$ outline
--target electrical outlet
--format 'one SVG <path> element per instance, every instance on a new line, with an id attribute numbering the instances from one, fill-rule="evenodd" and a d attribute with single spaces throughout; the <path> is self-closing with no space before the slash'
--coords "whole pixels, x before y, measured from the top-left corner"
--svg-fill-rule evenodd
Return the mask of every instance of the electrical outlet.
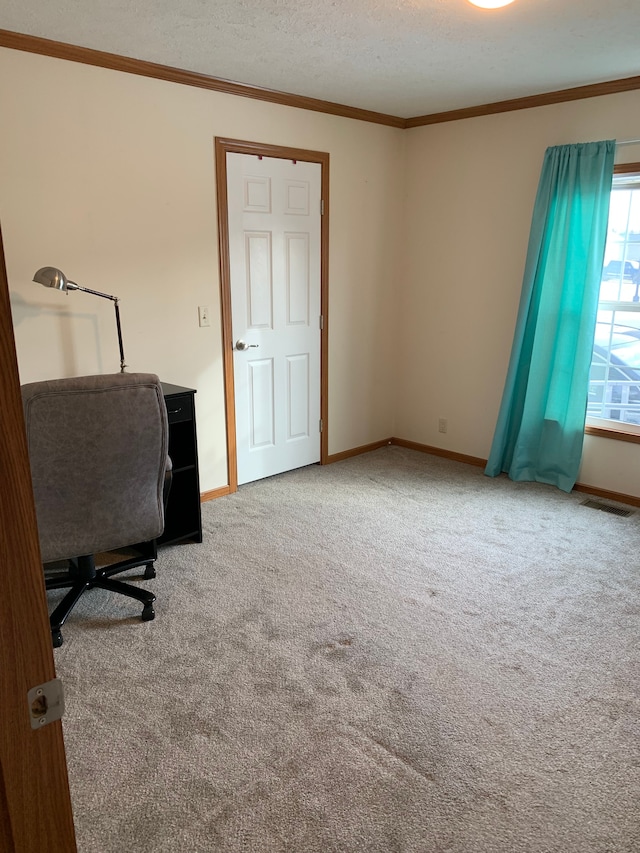
<path id="1" fill-rule="evenodd" d="M 438 422 L 438 431 L 441 433 L 446 433 L 448 424 L 447 423 L 447 419 L 443 418 L 440 418 Z"/>
<path id="2" fill-rule="evenodd" d="M 209 312 L 208 306 L 198 306 L 199 326 L 202 327 L 210 327 Z"/>

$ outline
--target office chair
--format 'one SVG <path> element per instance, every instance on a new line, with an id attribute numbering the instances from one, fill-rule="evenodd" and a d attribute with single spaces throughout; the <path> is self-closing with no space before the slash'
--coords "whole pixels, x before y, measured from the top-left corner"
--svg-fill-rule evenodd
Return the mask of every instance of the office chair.
<path id="1" fill-rule="evenodd" d="M 164 529 L 164 503 L 170 479 L 166 406 L 158 377 L 149 373 L 121 373 L 28 383 L 21 388 L 42 560 L 44 564 L 46 589 L 70 589 L 49 617 L 54 648 L 63 644 L 61 629 L 73 608 L 85 591 L 98 587 L 133 598 L 143 603 L 142 621 L 154 619 L 154 593 L 111 578 L 114 574 L 143 565 L 145 579 L 155 577 L 156 539 Z M 135 546 L 124 558 L 97 569 L 95 557 L 124 549 Z"/>

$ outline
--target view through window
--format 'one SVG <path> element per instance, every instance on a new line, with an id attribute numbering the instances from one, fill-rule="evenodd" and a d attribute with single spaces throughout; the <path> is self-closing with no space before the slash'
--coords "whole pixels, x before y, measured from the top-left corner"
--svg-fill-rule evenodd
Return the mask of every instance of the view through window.
<path id="1" fill-rule="evenodd" d="M 587 412 L 588 423 L 605 427 L 609 426 L 634 432 L 640 432 L 640 164 L 636 172 L 614 175 L 611 197 L 607 236 L 590 378 Z"/>

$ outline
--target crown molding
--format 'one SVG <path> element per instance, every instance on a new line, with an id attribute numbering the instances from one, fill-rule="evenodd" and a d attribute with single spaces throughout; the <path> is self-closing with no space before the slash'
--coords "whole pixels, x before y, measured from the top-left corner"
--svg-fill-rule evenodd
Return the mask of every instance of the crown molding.
<path id="1" fill-rule="evenodd" d="M 403 129 L 408 129 L 435 124 L 543 106 L 640 89 L 640 76 L 620 79 L 454 110 L 412 117 L 405 119 L 400 117 L 308 97 L 235 82 L 203 74 L 38 37 L 0 29 L 0 47 L 4 47 L 176 83 L 242 97 Z"/>
<path id="2" fill-rule="evenodd" d="M 640 75 L 627 78 L 559 90 L 551 92 L 449 111 L 409 118 L 404 121 L 406 129 L 476 117 L 544 106 L 640 89 Z"/>
<path id="3" fill-rule="evenodd" d="M 0 29 L 0 47 L 4 47 L 137 75 L 248 98 L 363 121 L 385 125 L 402 129 L 406 125 L 403 118 L 317 99 L 234 82 L 203 74 L 87 48 L 75 46 L 61 42 Z"/>

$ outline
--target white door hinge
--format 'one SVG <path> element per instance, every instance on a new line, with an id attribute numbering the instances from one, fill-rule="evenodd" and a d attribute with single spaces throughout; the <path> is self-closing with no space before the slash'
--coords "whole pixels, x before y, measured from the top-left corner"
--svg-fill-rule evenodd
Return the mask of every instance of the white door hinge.
<path id="1" fill-rule="evenodd" d="M 324 320 L 323 315 L 319 315 L 319 329 L 322 330 L 323 330 L 324 326 Z"/>
<path id="2" fill-rule="evenodd" d="M 324 205 L 324 200 L 321 200 L 320 203 L 320 211 L 321 215 L 324 215 L 325 210 Z"/>

